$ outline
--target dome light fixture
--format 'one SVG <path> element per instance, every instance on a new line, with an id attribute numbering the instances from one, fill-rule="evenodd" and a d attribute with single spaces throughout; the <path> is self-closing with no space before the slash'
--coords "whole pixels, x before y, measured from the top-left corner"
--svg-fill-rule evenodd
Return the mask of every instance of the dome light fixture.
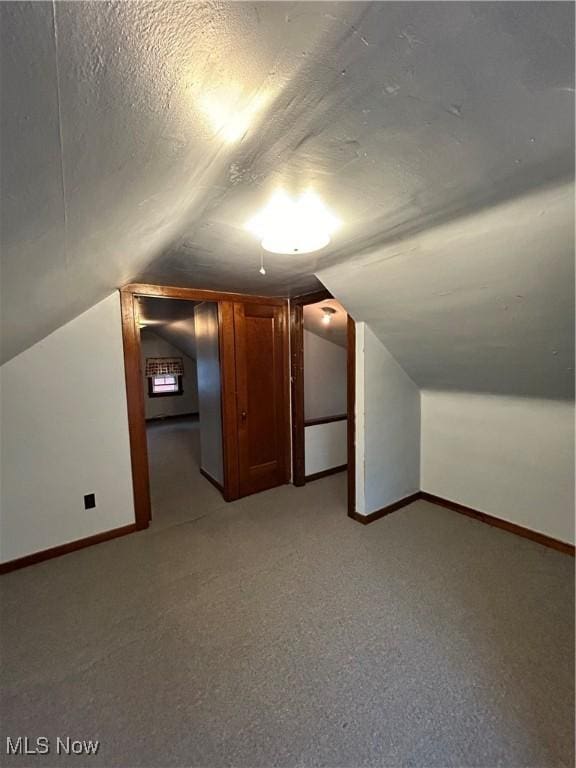
<path id="1" fill-rule="evenodd" d="M 330 307 L 322 307 L 321 310 L 323 314 L 321 321 L 326 326 L 330 325 L 333 315 L 336 314 L 336 310 Z"/>
<path id="2" fill-rule="evenodd" d="M 246 229 L 260 239 L 262 247 L 269 252 L 281 254 L 305 254 L 324 248 L 331 241 L 331 235 L 340 227 L 340 222 L 328 209 L 322 201 L 315 193 L 308 191 L 295 200 L 290 198 L 284 191 L 279 190 L 273 196 L 264 209 L 246 224 Z"/>

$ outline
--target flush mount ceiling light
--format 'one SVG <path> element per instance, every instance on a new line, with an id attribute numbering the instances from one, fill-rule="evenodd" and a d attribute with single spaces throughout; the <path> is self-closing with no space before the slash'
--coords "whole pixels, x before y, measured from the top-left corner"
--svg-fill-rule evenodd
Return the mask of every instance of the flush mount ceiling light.
<path id="1" fill-rule="evenodd" d="M 266 207 L 246 224 L 246 229 L 260 239 L 263 248 L 269 252 L 282 254 L 309 253 L 323 248 L 330 242 L 331 236 L 340 224 L 339 220 L 330 212 L 319 197 L 309 190 L 294 201 L 284 191 L 277 191 Z"/>
<path id="2" fill-rule="evenodd" d="M 322 307 L 321 310 L 323 314 L 321 320 L 324 325 L 328 325 L 331 323 L 332 317 L 336 312 L 336 310 L 330 307 Z"/>

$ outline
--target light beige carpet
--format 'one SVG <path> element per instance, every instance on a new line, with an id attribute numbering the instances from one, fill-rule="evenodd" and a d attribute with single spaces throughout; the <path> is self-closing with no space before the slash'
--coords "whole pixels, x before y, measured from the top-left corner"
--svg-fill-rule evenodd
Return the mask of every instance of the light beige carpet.
<path id="1" fill-rule="evenodd" d="M 438 766 L 531 766 L 539 768 L 573 765 L 574 671 L 574 562 L 570 557 L 421 501 L 366 527 L 346 518 L 344 475 L 338 475 L 298 488 L 287 486 L 227 505 L 189 506 L 196 521 L 158 527 L 13 573 L 0 579 L 2 614 L 2 753 L 6 736 L 62 736 L 101 740 L 98 755 L 88 758 L 56 757 L 1 758 L 4 765 L 161 766 Z"/>
<path id="2" fill-rule="evenodd" d="M 147 423 L 147 439 L 149 458 L 151 501 L 152 515 L 151 526 L 155 529 L 168 527 L 204 516 L 226 504 L 221 494 L 200 472 L 200 447 L 199 422 L 197 417 L 151 421 Z"/>

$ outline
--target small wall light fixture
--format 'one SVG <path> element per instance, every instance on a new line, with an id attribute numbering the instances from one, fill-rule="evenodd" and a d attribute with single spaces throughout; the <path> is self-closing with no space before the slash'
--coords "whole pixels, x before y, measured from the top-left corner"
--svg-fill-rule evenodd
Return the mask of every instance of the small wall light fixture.
<path id="1" fill-rule="evenodd" d="M 326 326 L 330 325 L 333 316 L 337 311 L 330 307 L 322 307 L 321 310 L 323 314 L 321 321 Z"/>

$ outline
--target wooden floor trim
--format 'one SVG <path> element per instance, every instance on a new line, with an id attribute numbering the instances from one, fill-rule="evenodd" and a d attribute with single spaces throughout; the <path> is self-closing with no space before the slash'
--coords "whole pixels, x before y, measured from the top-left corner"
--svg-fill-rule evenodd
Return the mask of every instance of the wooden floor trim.
<path id="1" fill-rule="evenodd" d="M 531 540 L 574 557 L 575 553 L 575 545 L 560 540 L 463 505 L 423 491 L 420 491 L 411 495 L 367 515 L 362 515 L 355 511 L 349 513 L 349 517 L 362 524 L 367 525 L 420 499 L 427 501 L 467 516 L 484 523 Z M 135 523 L 103 532 L 6 562 L 0 564 L 0 575 L 57 557 L 103 542 L 135 532 L 141 528 Z M 308 481 L 344 470 L 348 467 L 344 465 L 307 477 Z M 201 469 L 201 474 L 222 492 L 222 487 L 207 473 Z"/>
<path id="2" fill-rule="evenodd" d="M 349 517 L 365 525 L 369 524 L 416 501 L 420 498 L 420 492 L 416 492 L 398 501 L 366 515 L 361 514 L 355 511 L 349 514 Z"/>
<path id="3" fill-rule="evenodd" d="M 347 470 L 348 466 L 347 464 L 343 464 L 335 467 L 324 470 L 320 472 L 305 476 L 305 481 L 306 483 L 326 477 Z"/>
<path id="4" fill-rule="evenodd" d="M 443 507 L 467 516 L 484 523 L 531 540 L 543 545 L 574 557 L 575 553 L 575 545 L 563 541 L 494 516 L 424 491 L 420 491 L 383 508 L 367 515 L 362 515 L 357 512 L 349 513 L 349 517 L 365 525 L 373 522 L 420 499 Z"/>
<path id="5" fill-rule="evenodd" d="M 345 413 L 331 416 L 314 419 L 309 419 L 304 421 L 304 427 L 309 427 L 321 425 L 335 422 L 347 420 L 349 414 Z"/>
<path id="6" fill-rule="evenodd" d="M 562 541 L 519 525 L 466 506 L 456 502 L 422 491 L 419 498 L 467 516 L 484 523 L 531 540 L 569 555 L 575 556 L 575 546 L 567 542 Z"/>
<path id="7" fill-rule="evenodd" d="M 47 560 L 64 555 L 68 554 L 77 550 L 132 533 L 140 529 L 135 522 L 128 525 L 106 531 L 87 537 L 61 545 L 37 552 L 6 562 L 0 564 L 0 575 Z"/>
<path id="8" fill-rule="evenodd" d="M 224 496 L 224 489 L 222 485 L 205 470 L 200 467 L 200 474 L 207 480 Z"/>
<path id="9" fill-rule="evenodd" d="M 199 417 L 199 413 L 198 411 L 192 412 L 180 414 L 170 414 L 163 416 L 159 416 L 149 417 L 145 419 L 146 424 L 155 422 L 176 420 L 194 417 Z"/>

